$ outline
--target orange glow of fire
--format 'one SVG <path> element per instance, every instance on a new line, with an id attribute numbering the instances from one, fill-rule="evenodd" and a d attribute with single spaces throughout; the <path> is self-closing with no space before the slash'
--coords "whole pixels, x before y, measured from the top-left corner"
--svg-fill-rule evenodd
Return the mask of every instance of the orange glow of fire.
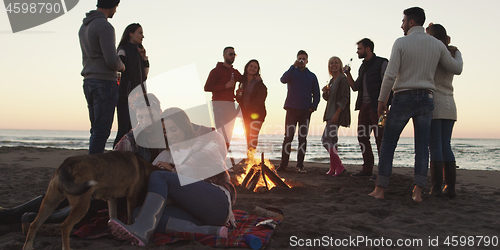
<path id="1" fill-rule="evenodd" d="M 255 149 L 249 149 L 247 152 L 247 159 L 245 160 L 244 173 L 238 176 L 236 176 L 238 183 L 239 184 L 241 185 L 243 181 L 253 167 L 256 172 L 261 171 L 261 159 L 257 158 L 254 157 L 255 153 Z M 260 186 L 261 187 L 266 187 L 266 183 L 265 182 L 267 182 L 267 189 L 270 190 L 275 187 L 276 187 L 276 184 L 269 180 L 268 176 L 264 178 L 264 175 L 262 174 L 254 190 L 252 191 L 257 192 Z M 268 159 L 264 159 L 265 164 L 271 171 L 275 172 L 275 167 Z M 286 180 L 282 178 L 280 178 L 284 181 Z"/>

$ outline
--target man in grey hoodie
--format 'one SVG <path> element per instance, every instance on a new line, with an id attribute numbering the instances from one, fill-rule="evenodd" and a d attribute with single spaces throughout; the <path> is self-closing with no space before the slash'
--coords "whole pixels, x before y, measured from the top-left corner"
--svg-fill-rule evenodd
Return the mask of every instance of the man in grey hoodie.
<path id="1" fill-rule="evenodd" d="M 84 82 L 83 87 L 88 106 L 91 125 L 90 133 L 89 154 L 100 153 L 104 152 L 106 142 L 110 134 L 113 121 L 115 108 L 117 104 L 118 96 L 117 71 L 124 71 L 125 67 L 116 52 L 115 35 L 115 31 L 113 27 L 107 20 L 107 18 L 112 18 L 120 1 L 121 0 L 98 0 L 97 9 L 87 13 L 79 32 L 79 36 L 82 53 L 83 69 L 81 74 L 84 78 Z"/>

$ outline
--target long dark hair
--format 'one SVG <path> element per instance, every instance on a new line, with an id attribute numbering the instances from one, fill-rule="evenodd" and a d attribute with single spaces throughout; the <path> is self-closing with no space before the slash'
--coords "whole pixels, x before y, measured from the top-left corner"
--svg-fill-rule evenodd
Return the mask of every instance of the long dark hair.
<path id="1" fill-rule="evenodd" d="M 185 112 L 185 111 L 181 109 L 176 107 L 166 109 L 161 115 L 161 119 L 162 118 L 165 120 L 172 120 L 176 125 L 180 129 L 185 133 L 185 136 L 184 141 L 195 138 L 194 137 L 194 129 L 190 120 L 188 116 Z"/>
<path id="2" fill-rule="evenodd" d="M 442 25 L 438 24 L 431 24 L 426 28 L 426 32 L 430 35 L 436 38 L 441 41 L 446 45 L 448 45 L 448 36 L 446 30 Z"/>
<path id="3" fill-rule="evenodd" d="M 138 23 L 132 23 L 126 27 L 124 31 L 118 47 L 122 46 L 126 44 L 130 41 L 130 33 L 134 33 L 138 28 L 143 27 Z M 141 48 L 142 48 L 142 44 L 137 45 Z"/>
<path id="4" fill-rule="evenodd" d="M 448 49 L 453 56 L 454 56 L 454 52 L 450 49 L 449 43 L 449 39 L 450 39 L 445 28 L 441 25 L 439 24 L 435 24 L 431 23 L 426 29 L 426 32 L 430 35 L 434 37 L 444 43 L 444 44 Z"/>
<path id="5" fill-rule="evenodd" d="M 244 68 L 244 74 L 243 74 L 241 82 L 243 83 L 247 83 L 248 72 L 247 69 L 250 63 L 255 62 L 257 64 L 258 68 L 257 75 L 260 75 L 260 65 L 258 61 L 259 60 L 253 59 L 248 62 L 247 63 Z"/>

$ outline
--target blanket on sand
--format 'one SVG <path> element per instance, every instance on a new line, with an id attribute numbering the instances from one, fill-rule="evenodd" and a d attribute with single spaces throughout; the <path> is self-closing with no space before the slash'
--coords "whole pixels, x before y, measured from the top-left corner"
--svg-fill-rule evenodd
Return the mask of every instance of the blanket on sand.
<path id="1" fill-rule="evenodd" d="M 202 244 L 217 247 L 249 247 L 245 242 L 245 237 L 250 234 L 254 235 L 262 241 L 262 246 L 264 247 L 268 244 L 274 229 L 267 226 L 255 226 L 256 224 L 270 218 L 260 217 L 241 210 L 232 210 L 235 216 L 237 228 L 229 229 L 228 238 L 223 238 L 210 235 L 194 233 L 170 233 L 166 234 L 154 233 L 151 241 L 156 245 L 167 244 L 183 240 L 197 241 Z M 76 231 L 73 234 L 81 238 L 88 239 L 94 239 L 102 237 L 109 237 L 114 238 L 107 225 L 109 218 L 107 210 L 102 210 L 93 218 L 82 226 Z M 127 220 L 126 215 L 119 216 L 121 221 L 126 222 Z M 275 220 L 278 224 L 282 221 Z"/>

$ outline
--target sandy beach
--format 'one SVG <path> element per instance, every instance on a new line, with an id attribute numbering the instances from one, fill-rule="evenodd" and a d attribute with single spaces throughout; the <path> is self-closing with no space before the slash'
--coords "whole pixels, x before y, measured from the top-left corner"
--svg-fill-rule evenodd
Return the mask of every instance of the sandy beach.
<path id="1" fill-rule="evenodd" d="M 374 183 L 366 179 L 353 179 L 349 175 L 360 170 L 361 166 L 347 165 L 347 173 L 337 177 L 326 176 L 327 164 L 306 163 L 307 173 L 298 173 L 292 170 L 279 174 L 293 185 L 291 189 L 277 188 L 265 193 L 253 193 L 241 187 L 237 187 L 238 197 L 234 209 L 244 210 L 250 212 L 254 206 L 274 206 L 284 211 L 285 219 L 276 229 L 266 249 L 328 249 L 339 245 L 346 249 L 384 249 L 390 243 L 394 246 L 403 244 L 396 249 L 437 249 L 446 247 L 447 239 L 450 246 L 455 243 L 458 248 L 477 249 L 498 249 L 494 245 L 499 246 L 500 224 L 500 172 L 492 171 L 473 171 L 458 169 L 457 174 L 457 197 L 453 199 L 428 195 L 430 183 L 425 190 L 424 201 L 420 203 L 413 202 L 411 198 L 413 168 L 395 168 L 384 200 L 378 200 L 366 195 L 374 189 Z M 11 207 L 21 204 L 45 192 L 49 181 L 55 170 L 64 159 L 72 155 L 87 154 L 86 150 L 43 149 L 19 147 L 14 148 L 0 147 L 0 207 Z M 71 238 L 72 249 L 141 249 L 126 242 L 105 238 L 94 240 Z M 25 239 L 19 223 L 10 225 L 0 225 L 0 249 L 22 249 Z M 35 237 L 35 250 L 61 249 L 61 238 L 56 224 Z M 149 244 L 145 249 L 212 249 L 195 242 L 181 242 L 168 245 L 156 246 Z"/>

